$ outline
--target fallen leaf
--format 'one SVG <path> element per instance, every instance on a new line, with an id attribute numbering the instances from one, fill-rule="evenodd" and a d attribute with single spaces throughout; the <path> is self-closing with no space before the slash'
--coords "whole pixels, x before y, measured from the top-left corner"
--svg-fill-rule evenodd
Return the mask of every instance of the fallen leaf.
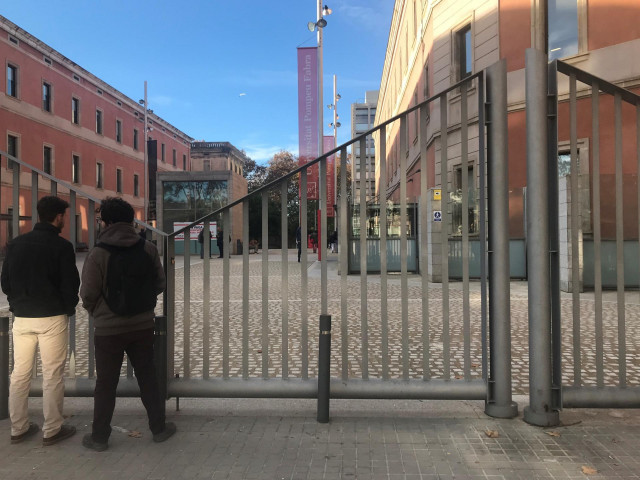
<path id="1" fill-rule="evenodd" d="M 142 438 L 142 436 L 141 432 L 135 431 L 131 431 L 128 435 L 129 437 L 136 438 Z"/>
<path id="2" fill-rule="evenodd" d="M 553 437 L 560 437 L 561 435 L 561 434 L 555 431 L 547 431 L 546 434 Z"/>
<path id="3" fill-rule="evenodd" d="M 497 431 L 491 430 L 486 430 L 485 433 L 489 438 L 497 438 L 499 437 L 499 433 Z"/>
<path id="4" fill-rule="evenodd" d="M 455 375 L 455 379 L 462 379 L 465 378 L 461 375 Z"/>
<path id="5" fill-rule="evenodd" d="M 582 466 L 582 473 L 589 475 L 592 474 L 597 474 L 598 472 L 597 470 L 591 467 L 587 466 Z"/>
<path id="6" fill-rule="evenodd" d="M 476 368 L 480 366 L 480 364 L 474 363 L 472 363 L 471 366 L 472 368 Z"/>
<path id="7" fill-rule="evenodd" d="M 257 350 L 257 353 L 262 353 L 262 350 Z"/>

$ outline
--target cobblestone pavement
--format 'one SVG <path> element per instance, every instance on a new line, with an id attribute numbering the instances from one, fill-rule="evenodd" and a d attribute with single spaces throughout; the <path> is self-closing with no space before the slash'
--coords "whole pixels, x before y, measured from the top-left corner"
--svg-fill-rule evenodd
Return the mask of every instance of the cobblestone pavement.
<path id="1" fill-rule="evenodd" d="M 640 479 L 640 461 L 637 454 L 640 437 L 640 410 L 574 410 L 562 412 L 563 426 L 545 429 L 529 426 L 520 419 L 502 420 L 483 416 L 481 402 L 336 400 L 332 402 L 332 417 L 327 425 L 315 421 L 315 402 L 308 400 L 182 400 L 180 412 L 173 411 L 169 402 L 168 416 L 178 427 L 177 434 L 163 444 L 152 443 L 142 407 L 137 399 L 119 399 L 112 424 L 114 428 L 107 451 L 98 454 L 81 446 L 81 437 L 90 430 L 92 405 L 90 399 L 66 399 L 65 409 L 70 415 L 67 422 L 77 427 L 79 434 L 55 446 L 43 447 L 39 435 L 15 446 L 9 443 L 9 420 L 0 420 L 0 478 L 7 480 L 125 479 L 129 480 L 260 479 L 315 480 L 356 479 L 360 480 L 545 479 Z M 31 399 L 31 419 L 42 425 L 41 399 Z"/>
<path id="2" fill-rule="evenodd" d="M 328 311 L 332 318 L 332 376 L 338 377 L 342 375 L 343 348 L 347 354 L 349 378 L 362 377 L 361 283 L 359 276 L 347 276 L 347 291 L 342 292 L 336 255 L 328 254 Z M 296 260 L 295 251 L 291 250 L 287 267 L 288 277 L 288 377 L 301 377 L 305 366 L 303 359 L 303 330 L 307 329 L 308 376 L 316 377 L 318 325 L 320 310 L 320 273 L 316 255 L 309 254 L 307 307 L 308 317 L 306 327 L 301 316 L 301 286 L 300 265 Z M 528 298 L 526 282 L 511 282 L 512 378 L 514 394 L 528 394 Z M 282 376 L 282 265 L 280 251 L 271 251 L 269 257 L 268 274 L 269 376 Z M 249 255 L 249 340 L 248 365 L 249 377 L 260 377 L 262 373 L 262 255 Z M 190 376 L 201 377 L 203 365 L 203 262 L 192 256 L 190 267 Z M 242 257 L 230 257 L 229 373 L 231 377 L 242 377 Z M 222 259 L 210 259 L 210 377 L 223 376 L 223 318 Z M 382 329 L 380 276 L 369 274 L 367 284 L 367 308 L 368 378 L 382 378 Z M 422 292 L 421 279 L 418 275 L 408 278 L 408 326 L 409 378 L 423 377 Z M 390 378 L 401 378 L 403 373 L 400 277 L 390 274 L 388 282 L 388 357 Z M 594 306 L 593 293 L 586 292 L 580 296 L 580 353 L 582 385 L 596 385 Z M 451 282 L 449 294 L 449 324 L 451 375 L 454 379 L 463 378 L 465 354 L 462 287 L 460 282 Z M 626 325 L 626 372 L 628 385 L 640 385 L 640 294 L 636 291 L 626 293 L 624 309 Z M 618 385 L 618 314 L 615 291 L 603 295 L 604 385 Z M 429 376 L 443 379 L 444 371 L 443 346 L 442 284 L 429 284 Z M 470 282 L 470 331 L 469 358 L 470 378 L 479 378 L 482 374 L 480 282 Z M 184 377 L 184 271 L 181 256 L 176 261 L 176 279 L 175 372 Z M 573 302 L 570 295 L 563 295 L 561 302 L 563 326 L 563 379 L 566 386 L 574 382 L 574 361 L 572 323 Z M 88 368 L 88 320 L 85 310 L 79 307 L 76 319 L 75 375 L 86 376 Z M 344 327 L 341 312 L 342 295 L 346 298 L 348 315 Z M 4 311 L 0 300 L 0 315 L 9 314 L 5 302 Z M 85 256 L 79 256 L 80 269 Z"/>

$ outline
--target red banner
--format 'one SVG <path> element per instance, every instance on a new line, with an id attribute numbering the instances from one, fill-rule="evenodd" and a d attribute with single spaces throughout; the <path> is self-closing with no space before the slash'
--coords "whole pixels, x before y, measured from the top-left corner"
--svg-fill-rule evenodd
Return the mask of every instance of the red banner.
<path id="1" fill-rule="evenodd" d="M 298 104 L 299 126 L 299 164 L 303 165 L 317 158 L 319 149 L 318 141 L 319 137 L 318 130 L 318 76 L 317 47 L 297 48 L 298 72 Z M 319 197 L 318 174 L 318 166 L 316 165 L 307 170 L 307 198 L 316 201 Z"/>
<path id="2" fill-rule="evenodd" d="M 335 189 L 335 155 L 332 155 L 327 158 L 327 170 L 326 174 L 327 188 L 327 217 L 334 217 Z M 323 150 L 325 153 L 335 148 L 335 138 L 332 136 L 323 136 Z"/>

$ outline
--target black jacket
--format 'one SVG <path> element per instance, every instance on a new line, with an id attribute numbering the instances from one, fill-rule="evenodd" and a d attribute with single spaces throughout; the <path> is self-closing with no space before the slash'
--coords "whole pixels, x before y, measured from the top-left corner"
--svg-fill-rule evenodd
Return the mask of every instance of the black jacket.
<path id="1" fill-rule="evenodd" d="M 79 299 L 78 294 L 80 283 L 79 273 L 76 266 L 74 249 L 70 242 L 59 236 L 60 230 L 49 223 L 37 223 L 31 232 L 21 235 L 9 242 L 1 274 L 1 286 L 9 301 L 10 309 L 16 316 L 34 318 L 61 315 L 73 315 Z"/>

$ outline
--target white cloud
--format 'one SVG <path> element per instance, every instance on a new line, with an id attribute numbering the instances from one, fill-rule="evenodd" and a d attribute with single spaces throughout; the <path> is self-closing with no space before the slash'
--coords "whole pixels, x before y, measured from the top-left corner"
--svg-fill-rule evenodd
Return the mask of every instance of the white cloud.
<path id="1" fill-rule="evenodd" d="M 383 7 L 383 3 L 387 2 L 392 0 L 383 0 L 379 2 L 369 0 L 365 2 L 353 0 L 337 7 L 341 15 L 352 20 L 356 24 L 370 31 L 376 31 L 383 36 L 387 36 L 389 32 L 389 18 L 387 18 L 387 13 L 388 7 Z"/>
<path id="2" fill-rule="evenodd" d="M 239 148 L 242 148 L 250 158 L 260 164 L 265 164 L 278 152 L 282 150 L 288 151 L 297 156 L 298 154 L 298 147 L 297 143 L 284 146 L 279 146 L 257 143 L 253 144 L 241 142 Z"/>

